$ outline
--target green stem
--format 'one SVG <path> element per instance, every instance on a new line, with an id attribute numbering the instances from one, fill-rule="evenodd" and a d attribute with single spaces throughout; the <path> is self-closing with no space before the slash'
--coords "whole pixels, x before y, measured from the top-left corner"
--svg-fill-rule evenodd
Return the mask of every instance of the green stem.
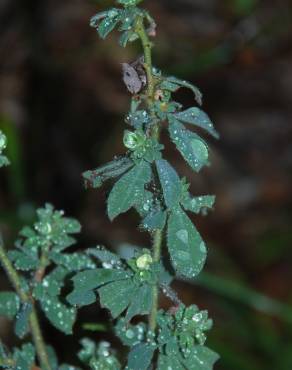
<path id="1" fill-rule="evenodd" d="M 154 82 L 152 70 L 152 53 L 151 55 L 152 44 L 148 37 L 147 32 L 144 25 L 142 16 L 141 18 L 140 16 L 137 22 L 136 30 L 142 43 L 142 45 L 144 52 L 144 67 L 146 71 L 147 79 L 147 90 L 148 104 L 150 107 L 153 103 L 154 97 Z"/>
<path id="2" fill-rule="evenodd" d="M 33 307 L 32 311 L 29 318 L 31 332 L 38 356 L 42 369 L 47 370 L 51 370 L 51 368 L 45 344 L 40 327 L 35 307 Z M 4 248 L 0 240 L 0 260 L 6 273 L 19 297 L 22 303 L 33 303 L 30 296 L 22 289 L 21 285 L 21 281 L 19 276 L 8 257 Z"/>
<path id="3" fill-rule="evenodd" d="M 137 28 L 136 30 L 141 40 L 144 53 L 144 66 L 147 76 L 147 99 L 148 107 L 151 108 L 154 102 L 154 92 L 155 88 L 153 75 L 152 70 L 152 53 L 151 55 L 152 44 L 148 37 L 147 32 L 144 25 L 142 16 L 137 20 Z M 149 317 L 149 328 L 151 331 L 155 331 L 157 322 L 157 315 L 159 303 L 159 288 L 158 283 L 152 287 L 152 304 L 151 311 Z M 163 236 L 163 230 L 156 230 L 154 234 L 153 251 L 152 249 L 153 257 L 153 262 L 160 262 L 161 255 L 161 251 Z M 159 140 L 159 128 L 156 124 L 152 131 L 152 135 L 155 139 Z"/>
<path id="4" fill-rule="evenodd" d="M 155 331 L 157 322 L 157 315 L 159 303 L 159 289 L 158 284 L 154 285 L 153 284 L 152 293 L 152 305 L 150 314 L 149 319 L 149 328 L 151 331 Z M 156 263 L 160 262 L 161 256 L 161 252 L 163 236 L 163 231 L 161 230 L 156 230 L 154 234 L 153 249 L 153 262 L 157 262 Z"/>

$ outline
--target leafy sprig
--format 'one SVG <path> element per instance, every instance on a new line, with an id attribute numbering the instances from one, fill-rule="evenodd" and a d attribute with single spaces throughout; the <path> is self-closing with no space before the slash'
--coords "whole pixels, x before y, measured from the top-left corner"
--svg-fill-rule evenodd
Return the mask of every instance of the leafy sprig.
<path id="1" fill-rule="evenodd" d="M 123 48 L 129 43 L 140 39 L 144 54 L 134 62 L 123 64 L 123 79 L 131 95 L 130 110 L 125 119 L 126 127 L 122 138 L 126 152 L 103 166 L 82 173 L 86 187 L 100 188 L 107 180 L 112 183 L 107 202 L 107 214 L 111 221 L 131 209 L 135 210 L 141 219 L 138 224 L 141 231 L 148 231 L 153 242 L 152 248 L 140 248 L 130 257 L 124 258 L 102 247 L 91 248 L 84 252 L 67 250 L 76 243 L 74 236 L 82 230 L 78 221 L 64 216 L 63 211 L 56 211 L 50 203 L 37 211 L 37 221 L 30 227 L 23 228 L 14 248 L 7 253 L 0 244 L 0 259 L 16 292 L 0 292 L 0 314 L 15 320 L 15 332 L 18 337 L 25 339 L 30 332 L 33 343 L 25 343 L 21 349 L 15 349 L 10 352 L 0 345 L 0 367 L 30 369 L 38 364 L 45 370 L 67 370 L 76 368 L 58 364 L 54 351 L 46 345 L 39 325 L 38 312 L 42 311 L 51 324 L 64 333 L 71 334 L 77 317 L 78 309 L 98 301 L 102 307 L 108 310 L 115 321 L 114 332 L 124 346 L 128 347 L 129 353 L 126 361 L 113 350 L 108 342 L 96 343 L 87 338 L 83 338 L 78 356 L 84 367 L 95 370 L 147 370 L 151 367 L 160 370 L 212 370 L 218 356 L 206 346 L 206 332 L 213 326 L 206 311 L 201 311 L 194 305 L 186 307 L 171 286 L 172 281 L 177 275 L 192 280 L 202 271 L 207 257 L 207 248 L 196 227 L 188 216 L 189 212 L 205 215 L 214 205 L 215 197 L 210 195 L 193 196 L 189 191 L 189 185 L 186 179 L 181 177 L 164 155 L 164 146 L 160 141 L 160 133 L 164 129 L 188 165 L 197 173 L 209 164 L 209 150 L 207 142 L 200 134 L 204 132 L 218 139 L 219 135 L 207 114 L 201 110 L 202 95 L 199 89 L 191 83 L 172 76 L 166 76 L 152 64 L 152 39 L 156 34 L 156 23 L 147 11 L 137 6 L 142 0 L 116 0 L 119 6 L 103 11 L 93 16 L 90 22 L 103 40 L 116 28 L 121 34 L 119 41 Z M 175 100 L 174 94 L 181 88 L 189 89 L 194 94 L 195 106 L 187 109 Z M 1 154 L 6 146 L 6 137 L 0 131 L 0 166 L 7 165 L 9 160 Z M 159 310 L 159 294 L 164 294 L 170 301 L 169 311 Z M 64 298 L 64 287 L 67 291 L 71 279 L 74 287 Z"/>

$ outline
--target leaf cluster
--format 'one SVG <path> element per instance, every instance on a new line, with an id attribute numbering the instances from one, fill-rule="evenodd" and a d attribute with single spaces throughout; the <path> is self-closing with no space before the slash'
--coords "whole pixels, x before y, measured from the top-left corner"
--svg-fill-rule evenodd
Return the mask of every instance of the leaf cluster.
<path id="1" fill-rule="evenodd" d="M 126 127 L 123 137 L 125 153 L 102 166 L 82 173 L 86 187 L 99 188 L 107 181 L 111 182 L 107 203 L 107 215 L 111 221 L 133 208 L 140 217 L 139 228 L 150 233 L 151 238 L 155 240 L 153 249 L 139 248 L 127 259 L 102 247 L 91 248 L 84 251 L 68 251 L 76 242 L 74 235 L 80 232 L 81 227 L 78 221 L 64 216 L 64 212 L 55 210 L 49 203 L 37 211 L 37 219 L 33 226 L 22 228 L 14 249 L 2 254 L 2 264 L 12 279 L 16 292 L 0 292 L 0 314 L 15 320 L 14 333 L 23 340 L 32 330 L 36 312 L 40 310 L 53 326 L 67 335 L 72 333 L 79 308 L 99 302 L 102 307 L 108 310 L 115 321 L 115 334 L 130 351 L 126 361 L 118 357 L 108 342 L 96 343 L 87 338 L 83 339 L 78 357 L 85 368 L 96 370 L 120 370 L 125 361 L 125 370 L 146 370 L 156 366 L 156 370 L 212 370 L 219 356 L 205 346 L 206 333 L 213 326 L 206 311 L 200 311 L 196 305 L 185 307 L 171 287 L 171 282 L 177 275 L 190 280 L 194 278 L 203 270 L 207 255 L 207 247 L 188 213 L 204 215 L 213 208 L 215 197 L 211 195 L 193 196 L 189 190 L 190 186 L 185 178 L 181 178 L 175 169 L 164 156 L 164 145 L 160 144 L 159 134 L 164 129 L 168 134 L 169 138 L 188 165 L 196 172 L 209 165 L 209 147 L 200 133 L 204 132 L 217 139 L 219 136 L 207 114 L 201 110 L 202 95 L 199 89 L 191 83 L 172 76 L 164 76 L 161 71 L 152 66 L 149 56 L 152 44 L 149 38 L 155 36 L 156 23 L 148 12 L 137 7 L 141 0 L 117 0 L 122 7 L 109 9 L 95 15 L 90 22 L 103 40 L 116 28 L 121 32 L 119 43 L 123 46 L 138 39 L 142 40 L 145 57 L 131 67 L 135 70 L 140 62 L 139 72 L 146 76 L 146 84 L 139 92 L 132 95 L 130 111 L 125 118 Z M 0 368 L 28 370 L 35 366 L 39 343 L 25 343 L 21 349 L 8 350 L 0 346 Z M 194 95 L 196 106 L 185 109 L 174 98 L 176 92 L 182 88 L 189 89 Z M 53 350 L 48 347 L 42 349 L 47 355 L 49 364 L 46 370 L 67 370 L 76 368 L 59 364 Z M 169 311 L 158 310 L 158 297 L 160 292 L 164 293 L 171 302 Z M 0 166 L 8 164 L 8 160 L 2 153 L 6 146 L 6 137 L 0 131 Z M 143 319 L 149 315 L 149 325 Z"/>

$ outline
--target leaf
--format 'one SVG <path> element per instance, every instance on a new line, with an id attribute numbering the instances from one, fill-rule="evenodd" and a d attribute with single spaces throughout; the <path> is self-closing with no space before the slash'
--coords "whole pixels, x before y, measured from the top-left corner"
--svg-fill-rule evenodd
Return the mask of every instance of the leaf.
<path id="1" fill-rule="evenodd" d="M 204 129 L 205 130 L 210 134 L 217 139 L 219 138 L 219 135 L 215 129 L 208 115 L 197 107 L 193 107 L 184 111 L 176 113 L 174 115 L 178 120 L 184 123 L 188 123 Z"/>
<path id="2" fill-rule="evenodd" d="M 67 301 L 72 305 L 75 305 L 80 307 L 92 304 L 93 303 L 96 301 L 96 295 L 92 290 L 84 291 L 74 290 L 66 297 Z"/>
<path id="3" fill-rule="evenodd" d="M 147 370 L 151 363 L 154 352 L 156 348 L 155 346 L 143 343 L 136 345 L 130 352 L 128 356 L 128 362 L 127 366 L 125 370 Z"/>
<path id="4" fill-rule="evenodd" d="M 153 231 L 156 230 L 161 230 L 164 228 L 166 221 L 166 216 L 167 216 L 165 211 L 160 210 L 156 211 L 156 209 L 154 212 L 150 212 L 144 219 L 141 224 L 141 227 L 147 230 Z"/>
<path id="5" fill-rule="evenodd" d="M 139 287 L 130 304 L 125 318 L 129 322 L 134 316 L 139 315 L 145 315 L 149 313 L 151 309 L 152 303 L 152 288 L 151 286 L 147 284 L 146 286 L 146 284 Z"/>
<path id="6" fill-rule="evenodd" d="M 204 346 L 194 346 L 191 351 L 188 357 L 184 360 L 184 364 L 188 370 L 212 370 L 214 365 L 217 361 L 219 358 L 218 354 L 212 351 L 208 348 Z"/>
<path id="7" fill-rule="evenodd" d="M 215 200 L 215 196 L 210 195 L 195 197 L 191 197 L 189 194 L 183 199 L 182 204 L 185 210 L 193 212 L 197 214 L 201 212 L 204 214 L 208 209 L 212 209 L 214 205 Z"/>
<path id="8" fill-rule="evenodd" d="M 14 329 L 17 336 L 22 339 L 28 332 L 29 330 L 29 322 L 30 314 L 32 311 L 32 304 L 30 303 L 24 303 L 21 308 L 16 317 L 15 327 Z"/>
<path id="9" fill-rule="evenodd" d="M 173 266 L 178 273 L 178 274 L 189 278 L 193 278 L 199 274 L 205 263 L 207 252 L 205 244 L 202 240 L 200 235 L 188 217 L 180 207 L 178 207 L 172 211 L 169 217 L 168 224 L 167 243 Z"/>
<path id="10" fill-rule="evenodd" d="M 0 292 L 0 316 L 6 316 L 11 319 L 16 315 L 19 310 L 20 306 L 20 302 L 19 298 L 16 293 L 12 292 Z"/>
<path id="11" fill-rule="evenodd" d="M 31 370 L 31 369 L 35 362 L 35 351 L 34 347 L 31 343 L 27 343 L 27 344 L 22 345 L 21 349 L 15 349 L 14 351 L 13 358 L 15 361 L 15 369 L 27 370 Z"/>
<path id="12" fill-rule="evenodd" d="M 6 166 L 10 164 L 10 163 L 6 156 L 2 155 L 2 151 L 6 148 L 7 144 L 7 139 L 3 132 L 0 129 L 0 168 L 4 166 Z"/>
<path id="13" fill-rule="evenodd" d="M 87 269 L 91 269 L 96 267 L 95 263 L 91 260 L 91 258 L 83 253 L 77 253 L 79 252 L 71 253 L 59 253 L 51 252 L 49 255 L 50 259 L 57 265 L 63 266 L 68 270 L 74 272 L 72 271 L 77 271 Z"/>
<path id="14" fill-rule="evenodd" d="M 123 157 L 117 158 L 110 162 L 102 166 L 101 166 L 94 170 L 90 170 L 83 173 L 82 175 L 85 182 L 85 186 L 88 187 L 98 188 L 106 181 L 112 178 L 118 177 L 124 173 L 132 167 L 133 167 L 134 163 L 132 160 L 125 156 Z"/>
<path id="15" fill-rule="evenodd" d="M 102 247 L 98 246 L 95 248 L 91 248 L 86 250 L 86 253 L 95 257 L 100 261 L 106 263 L 110 263 L 113 265 L 118 264 L 121 262 L 120 257 L 116 254 Z"/>
<path id="16" fill-rule="evenodd" d="M 91 290 L 96 288 L 100 286 L 113 281 L 127 279 L 131 277 L 130 273 L 122 270 L 110 269 L 104 269 L 100 268 L 98 269 L 81 272 L 74 276 L 73 280 L 75 289 L 84 290 Z"/>
<path id="17" fill-rule="evenodd" d="M 116 336 L 120 339 L 123 344 L 123 345 L 131 347 L 138 344 L 142 342 L 146 339 L 146 336 L 148 329 L 145 323 L 141 322 L 136 325 L 133 325 L 128 322 L 123 316 L 122 318 L 120 318 L 115 326 L 115 332 Z"/>
<path id="18" fill-rule="evenodd" d="M 48 345 L 46 347 L 48 355 L 50 365 L 52 369 L 53 370 L 58 370 L 58 361 L 56 353 L 53 347 L 52 347 Z"/>
<path id="19" fill-rule="evenodd" d="M 41 307 L 49 321 L 58 329 L 66 334 L 72 334 L 72 328 L 75 322 L 76 318 L 76 309 L 63 304 L 57 297 L 49 297 L 48 295 L 47 299 L 41 300 Z"/>
<path id="20" fill-rule="evenodd" d="M 184 370 L 186 369 L 180 362 L 176 355 L 177 354 L 170 355 L 166 355 L 160 354 L 158 358 L 158 365 L 157 370 L 167 370 L 171 369 L 174 370 Z"/>
<path id="21" fill-rule="evenodd" d="M 197 172 L 199 172 L 203 166 L 208 165 L 208 148 L 204 141 L 200 137 L 194 133 L 190 131 L 185 129 L 183 125 L 176 120 L 170 119 L 169 132 L 171 138 L 175 145 L 189 165 Z"/>
<path id="22" fill-rule="evenodd" d="M 90 26 L 96 29 L 102 39 L 105 39 L 108 34 L 113 30 L 119 21 L 122 13 L 120 9 L 114 8 L 110 9 L 110 10 L 98 13 L 90 19 Z"/>
<path id="23" fill-rule="evenodd" d="M 115 281 L 99 288 L 98 291 L 100 298 L 100 302 L 102 306 L 110 310 L 111 314 L 112 314 L 113 318 L 117 318 L 129 305 L 131 301 L 136 293 L 135 284 L 129 279 L 125 280 Z"/>
<path id="24" fill-rule="evenodd" d="M 62 288 L 64 284 L 64 280 L 68 273 L 68 270 L 64 269 L 65 268 L 58 266 L 60 267 L 57 267 L 53 270 L 40 282 L 36 284 L 33 290 L 33 297 L 36 299 L 40 300 L 44 300 L 48 297 L 46 296 L 50 296 L 54 297 L 59 295 Z"/>
<path id="25" fill-rule="evenodd" d="M 164 89 L 172 92 L 176 92 L 179 88 L 184 87 L 190 89 L 194 93 L 196 101 L 197 101 L 199 105 L 202 105 L 202 94 L 198 88 L 192 84 L 184 80 L 182 80 L 172 76 L 168 76 L 170 77 L 166 77 L 164 81 L 160 84 L 161 89 Z"/>
<path id="26" fill-rule="evenodd" d="M 11 261 L 13 262 L 14 266 L 17 270 L 26 271 L 28 271 L 36 269 L 39 263 L 39 259 L 37 255 L 35 256 L 27 250 L 20 251 L 18 250 L 12 250 L 8 252 L 8 256 Z"/>
<path id="27" fill-rule="evenodd" d="M 109 196 L 108 201 L 108 205 L 107 209 L 109 217 L 112 220 L 120 214 L 125 212 L 129 210 L 132 206 L 136 204 L 143 199 L 145 185 L 151 180 L 151 169 L 150 164 L 144 161 L 142 161 L 138 164 L 121 178 L 114 186 Z"/>
<path id="28" fill-rule="evenodd" d="M 165 203 L 168 208 L 171 208 L 179 204 L 180 197 L 181 199 L 182 188 L 180 179 L 173 167 L 165 160 L 156 160 L 156 166 L 159 178 L 163 191 Z"/>
<path id="29" fill-rule="evenodd" d="M 91 304 L 95 302 L 96 298 L 95 294 L 93 290 L 100 286 L 108 283 L 113 281 L 127 279 L 132 275 L 122 270 L 108 269 L 95 269 L 81 272 L 76 275 L 73 279 L 74 285 L 74 289 L 66 298 L 69 303 L 73 305 L 83 306 Z"/>

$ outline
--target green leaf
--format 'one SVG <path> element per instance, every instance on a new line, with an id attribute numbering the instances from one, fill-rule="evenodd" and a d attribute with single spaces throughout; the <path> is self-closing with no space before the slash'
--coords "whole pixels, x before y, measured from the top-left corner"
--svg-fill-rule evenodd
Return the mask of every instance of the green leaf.
<path id="1" fill-rule="evenodd" d="M 180 363 L 179 358 L 178 358 L 176 353 L 168 355 L 166 355 L 160 354 L 158 358 L 158 365 L 157 370 L 170 370 L 168 369 L 177 370 L 186 370 L 186 368 Z"/>
<path id="2" fill-rule="evenodd" d="M 103 39 L 105 39 L 108 34 L 112 31 L 120 20 L 121 13 L 121 9 L 113 8 L 107 11 L 98 13 L 90 19 L 90 26 L 94 28 L 98 31 L 99 36 Z"/>
<path id="3" fill-rule="evenodd" d="M 145 315 L 149 313 L 151 309 L 152 305 L 152 286 L 147 284 L 145 284 L 138 288 L 130 304 L 125 317 L 127 321 L 130 321 L 134 316 L 139 315 Z"/>
<path id="4" fill-rule="evenodd" d="M 58 361 L 56 353 L 53 347 L 49 346 L 46 346 L 47 351 L 50 365 L 52 369 L 53 370 L 59 370 L 58 367 Z"/>
<path id="5" fill-rule="evenodd" d="M 31 370 L 31 369 L 35 362 L 35 351 L 34 347 L 31 343 L 27 343 L 27 344 L 22 345 L 21 349 L 15 349 L 14 351 L 13 358 L 15 361 L 15 369 L 27 370 Z"/>
<path id="6" fill-rule="evenodd" d="M 215 129 L 208 115 L 197 107 L 193 107 L 184 111 L 176 113 L 174 115 L 178 120 L 184 123 L 188 123 L 204 129 L 205 130 L 210 134 L 217 139 L 219 138 L 219 135 Z"/>
<path id="7" fill-rule="evenodd" d="M 147 327 L 145 323 L 140 323 L 136 325 L 132 325 L 126 320 L 122 316 L 118 321 L 115 327 L 115 332 L 116 336 L 120 339 L 123 344 L 127 346 L 132 347 L 142 342 L 146 339 Z"/>
<path id="8" fill-rule="evenodd" d="M 184 87 L 190 89 L 194 93 L 196 101 L 201 105 L 202 103 L 202 95 L 200 91 L 197 87 L 190 83 L 184 80 L 182 80 L 172 76 L 170 76 L 165 78 L 163 82 L 160 84 L 160 88 L 163 89 L 173 92 L 176 92 L 179 88 Z"/>
<path id="9" fill-rule="evenodd" d="M 66 364 L 62 364 L 58 369 L 59 370 L 82 370 L 78 367 L 77 367 L 70 365 Z"/>
<path id="10" fill-rule="evenodd" d="M 151 209 L 154 203 L 154 194 L 151 192 L 147 190 L 144 190 L 144 193 L 142 197 L 136 205 L 135 203 L 135 208 L 141 217 L 146 217 Z"/>
<path id="11" fill-rule="evenodd" d="M 178 205 L 182 194 L 182 188 L 180 179 L 173 167 L 165 160 L 157 160 L 156 163 L 157 170 L 159 178 L 163 191 L 165 203 L 168 208 L 171 208 Z"/>
<path id="12" fill-rule="evenodd" d="M 47 299 L 41 300 L 41 307 L 49 321 L 58 329 L 66 334 L 72 334 L 72 328 L 75 322 L 76 318 L 76 309 L 68 306 L 64 304 L 56 297 L 49 297 L 48 295 Z"/>
<path id="13" fill-rule="evenodd" d="M 207 195 L 206 196 L 192 197 L 189 194 L 183 199 L 182 204 L 185 210 L 193 212 L 197 214 L 201 212 L 204 214 L 208 209 L 212 209 L 214 205 L 215 200 L 215 196 Z"/>
<path id="14" fill-rule="evenodd" d="M 124 157 L 117 158 L 110 162 L 94 170 L 90 170 L 83 173 L 82 175 L 85 182 L 85 186 L 88 187 L 98 188 L 106 181 L 110 179 L 118 177 L 124 173 L 132 167 L 133 167 L 134 163 L 130 158 L 124 156 Z"/>
<path id="15" fill-rule="evenodd" d="M 118 23 L 120 19 L 118 15 L 114 17 L 107 16 L 104 20 L 103 19 L 99 25 L 98 30 L 99 36 L 103 39 L 105 39 L 110 32 L 115 28 Z"/>
<path id="16" fill-rule="evenodd" d="M 129 305 L 133 298 L 136 293 L 135 284 L 129 279 L 125 280 L 115 281 L 99 288 L 98 291 L 100 298 L 100 302 L 102 307 L 109 309 L 113 317 L 113 318 L 117 318 Z"/>
<path id="17" fill-rule="evenodd" d="M 58 266 L 60 267 L 57 267 L 53 270 L 40 282 L 36 284 L 33 290 L 33 297 L 36 299 L 40 300 L 44 300 L 49 296 L 55 297 L 59 295 L 62 288 L 64 284 L 64 280 L 68 273 L 68 270 L 64 269 L 65 268 Z"/>
<path id="18" fill-rule="evenodd" d="M 78 273 L 73 279 L 74 285 L 74 289 L 66 298 L 69 303 L 73 305 L 83 306 L 91 304 L 95 302 L 96 298 L 95 294 L 93 290 L 100 286 L 108 283 L 114 281 L 122 280 L 131 277 L 130 273 L 122 270 L 108 269 L 96 269 L 94 270 L 90 270 Z"/>
<path id="19" fill-rule="evenodd" d="M 202 240 L 200 235 L 188 217 L 180 207 L 178 207 L 172 211 L 169 217 L 168 224 L 167 243 L 173 266 L 178 273 L 178 274 L 189 278 L 193 278 L 199 274 L 205 263 L 207 252 L 205 244 Z"/>
<path id="20" fill-rule="evenodd" d="M 146 127 L 150 125 L 151 121 L 151 117 L 150 116 L 146 110 L 136 110 L 136 111 L 129 113 L 126 118 L 126 122 L 130 125 L 137 129 L 139 129 L 141 130 Z"/>
<path id="21" fill-rule="evenodd" d="M 166 221 L 166 219 L 167 215 L 165 211 L 159 210 L 153 210 L 155 211 L 149 213 L 144 219 L 141 224 L 141 227 L 145 229 L 146 230 L 154 231 L 157 230 L 161 230 L 164 228 Z"/>
<path id="22" fill-rule="evenodd" d="M 125 370 L 147 370 L 151 363 L 154 352 L 156 348 L 155 346 L 148 344 L 142 343 L 137 345 L 130 351 L 130 352 L 128 356 L 128 362 L 127 366 Z"/>
<path id="23" fill-rule="evenodd" d="M 21 308 L 16 317 L 15 327 L 14 329 L 17 336 L 22 339 L 28 332 L 29 330 L 29 322 L 30 314 L 32 311 L 32 304 L 30 303 L 24 303 Z"/>
<path id="24" fill-rule="evenodd" d="M 96 294 L 91 290 L 86 291 L 74 290 L 66 297 L 67 301 L 72 305 L 75 305 L 80 307 L 92 304 L 93 303 L 96 301 Z"/>
<path id="25" fill-rule="evenodd" d="M 97 248 L 91 248 L 86 250 L 86 253 L 95 257 L 100 261 L 104 263 L 109 263 L 113 265 L 117 265 L 121 263 L 120 257 L 116 254 L 108 250 L 103 247 L 99 246 L 95 247 Z"/>
<path id="26" fill-rule="evenodd" d="M 19 298 L 16 293 L 12 292 L 0 292 L 0 316 L 6 316 L 11 319 L 16 315 L 19 310 L 20 306 L 20 302 Z"/>
<path id="27" fill-rule="evenodd" d="M 134 6 L 138 4 L 144 0 L 117 0 L 118 3 L 125 6 Z"/>
<path id="28" fill-rule="evenodd" d="M 21 251 L 17 250 L 12 250 L 8 252 L 8 256 L 11 261 L 13 262 L 14 266 L 17 270 L 26 271 L 28 271 L 36 269 L 39 263 L 39 259 L 37 255 L 38 254 L 28 253 L 31 251 L 25 250 Z"/>
<path id="29" fill-rule="evenodd" d="M 96 288 L 107 283 L 118 280 L 122 280 L 127 279 L 131 277 L 130 273 L 123 270 L 109 269 L 104 269 L 100 268 L 98 269 L 81 272 L 74 276 L 73 280 L 75 289 L 83 290 L 91 290 Z"/>
<path id="30" fill-rule="evenodd" d="M 144 161 L 142 161 L 122 177 L 114 186 L 109 196 L 108 201 L 108 205 L 107 209 L 109 217 L 112 220 L 120 214 L 128 211 L 131 207 L 140 202 L 143 198 L 145 185 L 151 180 L 151 169 L 150 164 Z"/>
<path id="31" fill-rule="evenodd" d="M 170 121 L 169 130 L 170 136 L 175 145 L 189 165 L 197 172 L 199 172 L 203 166 L 208 165 L 208 148 L 204 141 L 200 137 L 194 133 L 188 130 L 186 130 L 182 124 L 170 117 Z"/>
<path id="32" fill-rule="evenodd" d="M 110 343 L 103 341 L 98 344 L 98 345 L 89 338 L 82 338 L 81 343 L 83 348 L 78 352 L 78 356 L 80 360 L 94 370 L 120 370 L 121 366 L 110 346 Z"/>
<path id="33" fill-rule="evenodd" d="M 215 364 L 219 358 L 218 354 L 212 351 L 208 348 L 204 346 L 194 346 L 189 355 L 184 361 L 184 364 L 187 369 L 192 370 L 212 370 Z"/>
<path id="34" fill-rule="evenodd" d="M 3 132 L 0 129 L 0 168 L 4 166 L 6 166 L 10 164 L 10 163 L 6 156 L 2 155 L 2 151 L 6 148 L 7 144 L 7 139 Z"/>
<path id="35" fill-rule="evenodd" d="M 57 265 L 59 265 L 63 266 L 68 270 L 74 272 L 72 271 L 77 271 L 87 269 L 91 269 L 96 267 L 95 263 L 91 260 L 91 258 L 83 253 L 76 252 L 74 253 L 59 253 L 51 252 L 49 255 L 50 259 Z"/>

